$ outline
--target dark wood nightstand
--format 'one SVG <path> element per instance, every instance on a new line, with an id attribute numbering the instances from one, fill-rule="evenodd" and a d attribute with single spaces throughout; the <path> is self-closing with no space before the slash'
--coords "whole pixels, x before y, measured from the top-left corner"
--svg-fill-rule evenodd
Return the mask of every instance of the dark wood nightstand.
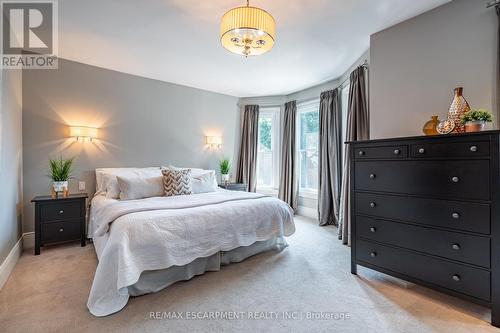
<path id="1" fill-rule="evenodd" d="M 40 255 L 40 247 L 50 243 L 55 243 L 80 240 L 82 247 L 86 245 L 85 224 L 87 193 L 72 194 L 65 198 L 53 198 L 50 196 L 38 196 L 32 199 L 35 204 L 35 255 Z"/>
<path id="2" fill-rule="evenodd" d="M 219 184 L 219 187 L 223 188 L 223 189 L 235 191 L 247 191 L 247 184 L 241 183 L 229 183 L 227 184 Z"/>

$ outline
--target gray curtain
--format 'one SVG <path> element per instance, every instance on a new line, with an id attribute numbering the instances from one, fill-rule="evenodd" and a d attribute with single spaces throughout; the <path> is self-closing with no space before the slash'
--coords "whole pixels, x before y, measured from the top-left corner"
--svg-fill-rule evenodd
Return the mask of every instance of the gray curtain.
<path id="1" fill-rule="evenodd" d="M 351 141 L 364 140 L 369 138 L 369 119 L 368 100 L 367 75 L 365 66 L 360 66 L 351 73 L 350 78 L 350 86 L 349 95 L 346 140 Z M 345 150 L 343 173 L 342 181 L 340 217 L 339 230 L 339 237 L 342 241 L 342 243 L 350 246 L 351 242 L 351 216 L 350 188 L 351 184 L 350 155 L 350 149 Z"/>
<path id="2" fill-rule="evenodd" d="M 243 113 L 241 135 L 240 150 L 236 176 L 236 181 L 240 183 L 246 183 L 250 192 L 255 192 L 256 188 L 256 170 L 257 160 L 258 138 L 258 129 L 259 109 L 259 105 L 246 105 Z"/>
<path id="3" fill-rule="evenodd" d="M 280 180 L 279 189 L 279 198 L 289 204 L 295 211 L 298 206 L 298 192 L 296 166 L 296 142 L 295 138 L 296 132 L 296 116 L 297 112 L 296 101 L 292 101 L 285 104 L 285 108 L 283 118 L 282 138 L 281 155 Z"/>
<path id="4" fill-rule="evenodd" d="M 328 225 L 338 225 L 339 217 L 340 200 L 342 159 L 341 153 L 342 149 L 341 97 L 339 87 L 337 89 L 321 93 L 320 98 L 319 121 L 320 121 L 319 134 L 319 159 L 318 163 L 319 173 L 318 204 L 318 212 L 319 222 L 321 226 Z"/>

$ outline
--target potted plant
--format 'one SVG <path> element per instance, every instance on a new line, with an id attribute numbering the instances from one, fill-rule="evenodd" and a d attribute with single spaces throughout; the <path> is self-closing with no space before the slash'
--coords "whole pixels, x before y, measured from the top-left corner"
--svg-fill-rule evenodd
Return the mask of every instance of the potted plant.
<path id="1" fill-rule="evenodd" d="M 229 181 L 229 175 L 231 167 L 229 159 L 225 158 L 224 158 L 219 161 L 219 164 L 222 181 L 225 183 L 228 183 Z"/>
<path id="2" fill-rule="evenodd" d="M 461 122 L 465 127 L 465 132 L 472 132 L 483 131 L 487 122 L 493 122 L 493 115 L 488 111 L 484 109 L 478 109 L 476 110 L 472 110 L 467 112 L 461 116 Z"/>
<path id="3" fill-rule="evenodd" d="M 63 159 L 62 156 L 58 159 L 49 159 L 50 171 L 49 177 L 52 179 L 52 196 L 54 197 L 58 195 L 58 193 L 62 192 L 63 196 L 67 196 L 68 192 L 68 181 L 71 177 L 72 170 L 74 158 L 67 159 Z"/>

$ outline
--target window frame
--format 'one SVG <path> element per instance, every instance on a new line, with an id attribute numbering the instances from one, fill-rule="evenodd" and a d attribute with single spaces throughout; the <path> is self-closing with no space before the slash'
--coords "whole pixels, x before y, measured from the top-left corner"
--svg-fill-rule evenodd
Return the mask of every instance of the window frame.
<path id="1" fill-rule="evenodd" d="M 281 147 L 280 142 L 281 120 L 280 116 L 281 114 L 281 110 L 280 106 L 261 106 L 259 109 L 259 118 L 266 115 L 271 117 L 272 128 L 271 132 L 272 158 L 274 169 L 272 172 L 273 185 L 269 186 L 264 186 L 257 184 L 256 191 L 265 194 L 274 195 L 278 195 L 279 185 L 280 163 L 280 155 Z M 258 131 L 258 141 L 260 145 L 260 125 Z M 257 157 L 257 173 L 259 169 L 259 160 Z M 257 153 L 259 156 L 259 151 Z M 257 177 L 258 180 L 258 174 Z"/>
<path id="2" fill-rule="evenodd" d="M 314 112 L 318 112 L 319 117 L 320 98 L 316 98 L 311 100 L 297 103 L 296 128 L 296 161 L 297 168 L 298 188 L 299 196 L 302 197 L 312 199 L 318 199 L 318 194 L 319 182 L 316 189 L 312 188 L 302 188 L 300 182 L 301 178 L 301 174 L 300 153 L 302 150 L 300 146 L 301 141 L 300 140 L 301 135 L 300 116 L 305 113 Z M 317 153 L 319 154 L 319 129 L 318 132 L 318 149 Z M 319 165 L 318 167 L 318 173 L 319 171 Z M 319 174 L 318 177 L 319 180 Z"/>

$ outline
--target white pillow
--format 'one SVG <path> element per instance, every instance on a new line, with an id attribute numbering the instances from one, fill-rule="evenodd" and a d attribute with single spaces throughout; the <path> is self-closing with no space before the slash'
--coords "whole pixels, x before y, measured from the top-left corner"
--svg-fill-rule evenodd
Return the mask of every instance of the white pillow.
<path id="1" fill-rule="evenodd" d="M 159 196 L 164 196 L 163 176 L 144 177 L 128 177 L 116 176 L 117 181 L 119 188 L 119 196 L 121 200 L 127 200 L 140 199 Z"/>
<path id="2" fill-rule="evenodd" d="M 104 176 L 105 174 L 120 175 L 126 174 L 135 171 L 143 171 L 158 170 L 159 174 L 161 174 L 160 167 L 148 167 L 144 168 L 130 167 L 128 168 L 96 168 L 95 172 L 96 174 L 96 193 L 102 192 L 106 192 L 106 184 L 107 180 Z"/>
<path id="3" fill-rule="evenodd" d="M 207 170 L 199 168 L 186 168 L 176 167 L 172 165 L 170 165 L 166 168 L 174 170 L 183 170 L 190 169 L 192 178 L 198 178 L 203 175 L 209 171 L 214 171 L 212 170 Z M 162 169 L 164 168 L 166 167 L 162 167 Z"/>
<path id="4" fill-rule="evenodd" d="M 192 178 L 192 194 L 202 193 L 213 192 L 217 191 L 218 185 L 216 179 L 215 170 L 204 170 L 205 172 L 196 178 Z"/>

